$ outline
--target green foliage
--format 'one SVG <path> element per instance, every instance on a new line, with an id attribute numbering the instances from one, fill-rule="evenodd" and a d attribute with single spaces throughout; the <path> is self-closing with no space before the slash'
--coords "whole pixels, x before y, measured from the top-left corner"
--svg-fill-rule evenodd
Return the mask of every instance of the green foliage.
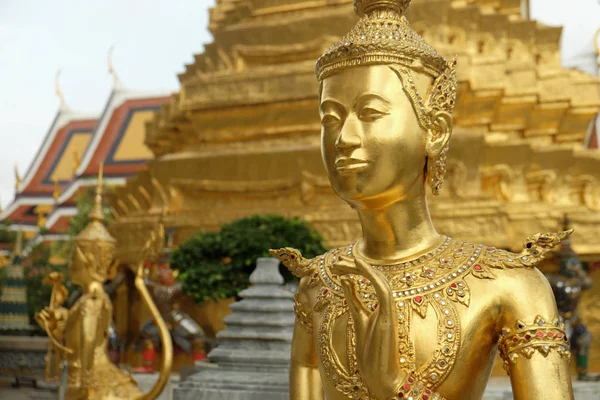
<path id="1" fill-rule="evenodd" d="M 193 297 L 200 304 L 211 299 L 224 299 L 237 295 L 241 286 L 246 285 L 247 277 L 240 269 L 224 262 L 226 255 L 221 237 L 218 233 L 205 232 L 196 234 L 172 253 L 171 258 L 172 267 L 179 270 L 178 279 L 183 282 L 183 292 Z"/>
<path id="2" fill-rule="evenodd" d="M 0 223 L 0 243 L 12 243 L 16 242 L 16 240 L 17 232 L 10 229 L 11 223 L 12 222 L 7 221 L 3 221 L 1 222 Z"/>
<path id="3" fill-rule="evenodd" d="M 2 295 L 5 281 L 6 279 L 6 268 L 0 268 L 0 296 Z"/>
<path id="4" fill-rule="evenodd" d="M 226 298 L 235 296 L 249 285 L 249 276 L 255 267 L 257 257 L 270 257 L 268 250 L 273 248 L 292 247 L 299 249 L 305 257 L 313 257 L 325 252 L 321 236 L 304 222 L 297 218 L 288 219 L 277 215 L 257 215 L 237 220 L 229 224 L 224 225 L 219 233 L 199 232 L 173 252 L 171 256 L 172 267 L 179 270 L 179 279 L 183 284 L 184 293 L 193 297 L 200 305 L 209 299 Z M 286 268 L 279 267 L 287 282 L 295 279 Z"/>

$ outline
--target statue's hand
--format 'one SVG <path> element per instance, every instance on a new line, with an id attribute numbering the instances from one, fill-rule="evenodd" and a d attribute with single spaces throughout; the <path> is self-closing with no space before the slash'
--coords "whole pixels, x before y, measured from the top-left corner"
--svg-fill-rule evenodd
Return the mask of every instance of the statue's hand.
<path id="1" fill-rule="evenodd" d="M 332 267 L 332 272 L 339 275 L 357 274 L 363 276 L 369 280 L 375 289 L 378 301 L 377 306 L 373 312 L 369 311 L 359 298 L 356 283 L 347 276 L 342 276 L 341 282 L 355 327 L 356 339 L 356 353 L 358 368 L 364 382 L 377 399 L 390 399 L 406 376 L 400 367 L 398 348 L 398 334 L 391 288 L 385 277 L 361 259 L 340 256 L 338 260 Z"/>
<path id="2" fill-rule="evenodd" d="M 38 313 L 35 317 L 38 322 L 41 325 L 50 332 L 54 332 L 57 327 L 57 320 L 56 315 L 54 310 L 46 306 L 43 310 Z"/>

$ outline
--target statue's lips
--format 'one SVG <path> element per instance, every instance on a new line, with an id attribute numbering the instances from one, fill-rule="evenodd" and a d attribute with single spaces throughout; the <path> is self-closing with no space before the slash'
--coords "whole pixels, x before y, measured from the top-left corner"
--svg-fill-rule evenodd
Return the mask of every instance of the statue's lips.
<path id="1" fill-rule="evenodd" d="M 352 158 L 338 158 L 335 162 L 335 167 L 338 172 L 358 172 L 364 170 L 368 165 L 368 161 L 360 159 Z"/>

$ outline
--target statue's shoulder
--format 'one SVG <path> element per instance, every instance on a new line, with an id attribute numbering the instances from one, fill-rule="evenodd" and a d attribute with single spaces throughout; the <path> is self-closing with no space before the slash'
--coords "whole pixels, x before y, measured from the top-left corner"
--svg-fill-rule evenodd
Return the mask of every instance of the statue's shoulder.
<path id="1" fill-rule="evenodd" d="M 298 278 L 302 278 L 317 273 L 318 261 L 322 256 L 318 256 L 314 258 L 307 258 L 303 257 L 300 251 L 296 249 L 288 247 L 278 249 L 273 249 L 269 250 L 270 254 L 274 257 L 280 260 L 281 263 L 293 274 Z"/>
<path id="2" fill-rule="evenodd" d="M 572 230 L 554 233 L 538 233 L 529 237 L 524 241 L 523 248 L 520 252 L 513 252 L 493 247 L 484 247 L 479 262 L 487 267 L 499 269 L 530 268 L 536 267 L 544 258 L 567 238 L 572 232 Z"/>

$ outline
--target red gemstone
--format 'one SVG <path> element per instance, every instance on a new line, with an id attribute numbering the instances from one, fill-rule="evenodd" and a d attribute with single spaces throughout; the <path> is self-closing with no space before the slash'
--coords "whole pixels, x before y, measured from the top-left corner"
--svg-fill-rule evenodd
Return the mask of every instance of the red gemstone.
<path id="1" fill-rule="evenodd" d="M 488 252 L 489 251 L 491 251 L 495 250 L 495 247 L 487 247 Z"/>
<path id="2" fill-rule="evenodd" d="M 554 334 L 552 332 L 548 332 L 547 336 L 550 338 L 554 337 Z"/>
<path id="3" fill-rule="evenodd" d="M 408 380 L 409 383 L 413 383 L 414 382 L 414 378 L 413 377 L 409 377 Z"/>
<path id="4" fill-rule="evenodd" d="M 535 335 L 539 338 L 542 338 L 544 336 L 543 332 L 539 332 Z"/>
<path id="5" fill-rule="evenodd" d="M 452 283 L 450 286 L 453 288 L 456 288 L 457 286 L 457 284 L 456 283 Z"/>
<path id="6" fill-rule="evenodd" d="M 431 394 L 432 393 L 430 389 L 426 389 L 425 391 L 427 394 Z"/>
<path id="7" fill-rule="evenodd" d="M 516 337 L 514 337 L 513 340 L 513 342 L 516 342 L 514 343 L 518 342 L 518 338 Z"/>
<path id="8" fill-rule="evenodd" d="M 477 271 L 481 271 L 484 269 L 478 264 L 474 266 L 474 269 Z"/>
<path id="9" fill-rule="evenodd" d="M 405 395 L 401 392 L 398 393 L 399 398 L 403 398 L 404 396 Z"/>
<path id="10" fill-rule="evenodd" d="M 561 333 L 557 333 L 557 336 L 559 339 L 563 337 L 563 334 Z"/>
<path id="11" fill-rule="evenodd" d="M 406 383 L 403 387 L 405 391 L 409 391 L 411 387 L 411 386 L 407 384 Z"/>
<path id="12" fill-rule="evenodd" d="M 321 293 L 325 294 L 329 292 L 328 291 L 327 289 L 323 289 L 323 292 Z"/>
<path id="13" fill-rule="evenodd" d="M 347 305 L 347 301 L 348 300 L 344 299 L 343 304 L 346 305 Z"/>
<path id="14" fill-rule="evenodd" d="M 374 306 L 374 309 L 377 309 L 378 305 L 377 302 Z"/>
<path id="15" fill-rule="evenodd" d="M 423 299 L 422 300 L 422 296 L 416 296 L 414 299 L 417 304 L 420 304 L 421 303 Z"/>
<path id="16" fill-rule="evenodd" d="M 422 399 L 424 400 L 428 400 L 430 398 L 426 395 L 422 395 Z"/>
<path id="17" fill-rule="evenodd" d="M 313 276 L 313 278 L 318 278 L 318 274 L 316 272 Z"/>
<path id="18" fill-rule="evenodd" d="M 526 340 L 530 340 L 531 338 L 531 337 L 528 333 L 525 337 Z"/>

